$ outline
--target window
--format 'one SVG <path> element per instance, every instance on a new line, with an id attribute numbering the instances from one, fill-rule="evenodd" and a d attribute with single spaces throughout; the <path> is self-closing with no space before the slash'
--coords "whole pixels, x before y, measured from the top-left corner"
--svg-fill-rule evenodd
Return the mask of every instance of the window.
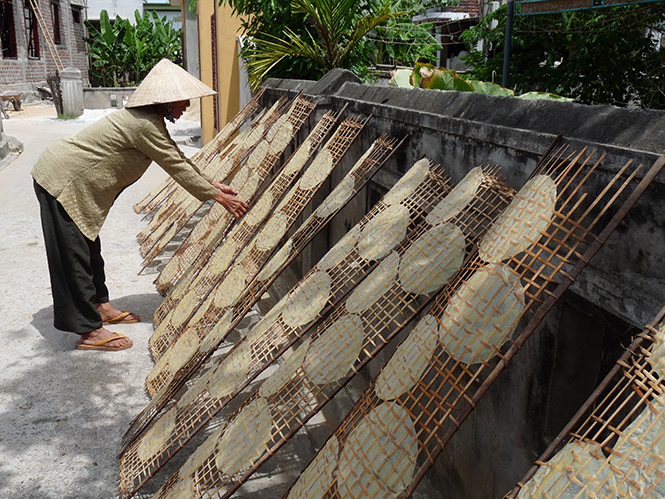
<path id="1" fill-rule="evenodd" d="M 33 58 L 37 59 L 40 57 L 39 46 L 38 25 L 31 0 L 25 0 L 24 15 L 25 26 L 28 45 L 28 58 Z"/>
<path id="2" fill-rule="evenodd" d="M 59 45 L 61 44 L 60 21 L 60 13 L 59 4 L 56 2 L 52 2 L 51 5 L 52 18 L 53 30 L 53 40 L 54 44 Z"/>
<path id="3" fill-rule="evenodd" d="M 16 58 L 17 56 L 13 8 L 13 4 L 12 0 L 0 0 L 0 26 L 2 30 L 0 40 L 3 58 Z"/>
<path id="4" fill-rule="evenodd" d="M 79 24 L 81 23 L 81 10 L 72 6 L 72 15 L 74 23 Z"/>

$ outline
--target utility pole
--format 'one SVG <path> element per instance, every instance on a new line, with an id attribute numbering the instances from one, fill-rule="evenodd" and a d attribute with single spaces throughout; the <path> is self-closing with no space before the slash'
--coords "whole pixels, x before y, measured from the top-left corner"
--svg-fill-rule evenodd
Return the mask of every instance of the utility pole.
<path id="1" fill-rule="evenodd" d="M 508 88 L 509 79 L 511 48 L 511 44 L 514 10 L 514 0 L 507 0 L 507 20 L 505 37 L 504 50 L 502 85 L 504 88 Z"/>

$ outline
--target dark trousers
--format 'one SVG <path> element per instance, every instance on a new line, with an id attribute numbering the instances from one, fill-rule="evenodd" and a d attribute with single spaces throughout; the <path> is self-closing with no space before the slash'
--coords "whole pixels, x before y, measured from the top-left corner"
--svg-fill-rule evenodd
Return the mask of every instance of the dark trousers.
<path id="1" fill-rule="evenodd" d="M 101 255 L 101 246 L 99 237 L 92 241 L 85 237 L 57 200 L 35 182 L 35 191 L 40 204 L 42 226 L 46 249 L 54 306 L 54 327 L 60 330 L 81 334 L 102 328 L 102 318 L 95 306 L 96 303 L 104 303 L 109 301 L 108 289 L 105 284 L 104 262 Z"/>

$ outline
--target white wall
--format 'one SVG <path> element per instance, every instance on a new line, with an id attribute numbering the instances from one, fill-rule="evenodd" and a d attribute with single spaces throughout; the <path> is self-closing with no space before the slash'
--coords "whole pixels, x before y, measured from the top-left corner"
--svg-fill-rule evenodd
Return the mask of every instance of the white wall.
<path id="1" fill-rule="evenodd" d="M 99 20 L 101 11 L 105 9 L 108 13 L 110 18 L 114 20 L 117 15 L 124 19 L 129 19 L 133 24 L 135 19 L 134 14 L 135 10 L 139 10 L 140 13 L 143 14 L 143 6 L 144 2 L 141 0 L 88 0 L 87 4 L 88 6 L 87 18 L 90 20 Z"/>

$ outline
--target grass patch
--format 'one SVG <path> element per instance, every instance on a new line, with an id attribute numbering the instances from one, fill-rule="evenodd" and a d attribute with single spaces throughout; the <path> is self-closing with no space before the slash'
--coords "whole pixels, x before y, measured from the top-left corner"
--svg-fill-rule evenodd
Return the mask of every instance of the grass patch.
<path id="1" fill-rule="evenodd" d="M 65 120 L 67 120 L 76 119 L 78 116 L 74 114 L 58 114 L 58 119 Z"/>

